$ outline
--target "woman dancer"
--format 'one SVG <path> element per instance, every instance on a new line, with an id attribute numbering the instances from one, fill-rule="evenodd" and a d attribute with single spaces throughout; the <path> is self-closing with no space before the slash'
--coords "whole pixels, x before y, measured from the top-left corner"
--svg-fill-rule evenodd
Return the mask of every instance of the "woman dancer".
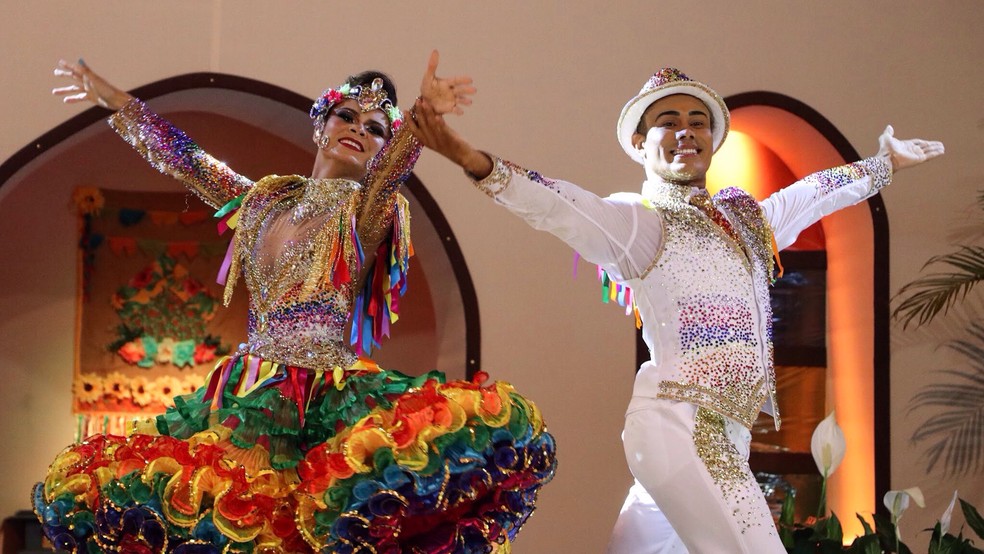
<path id="1" fill-rule="evenodd" d="M 399 552 L 460 553 L 505 551 L 532 511 L 538 491 L 554 474 L 554 445 L 535 406 L 504 383 L 484 384 L 484 373 L 471 382 L 448 382 L 438 371 L 416 378 L 381 369 L 361 354 L 377 344 L 405 282 L 410 246 L 408 205 L 398 191 L 418 157 L 421 146 L 402 123 L 405 116 L 396 106 L 396 90 L 384 74 L 366 71 L 323 93 L 311 108 L 317 154 L 311 176 L 269 176 L 254 182 L 221 164 L 139 100 L 109 84 L 81 62 L 60 62 L 54 73 L 73 82 L 52 92 L 70 102 L 88 101 L 115 110 L 108 123 L 158 170 L 177 178 L 223 214 L 235 232 L 227 263 L 226 302 L 241 272 L 250 295 L 248 341 L 240 351 L 220 361 L 197 393 L 175 398 L 175 406 L 130 437 L 95 435 L 63 451 L 50 466 L 46 480 L 35 488 L 34 506 L 46 534 L 57 548 L 74 552 Z M 436 78 L 437 52 L 432 53 L 420 92 L 439 113 L 460 112 L 475 91 L 468 77 Z M 346 346 L 342 330 L 351 317 L 353 351 Z"/>

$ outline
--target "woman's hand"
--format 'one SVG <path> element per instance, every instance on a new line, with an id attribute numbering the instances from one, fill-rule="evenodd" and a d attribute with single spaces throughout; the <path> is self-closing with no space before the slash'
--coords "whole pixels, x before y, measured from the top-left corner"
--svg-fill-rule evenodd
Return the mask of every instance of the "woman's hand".
<path id="1" fill-rule="evenodd" d="M 80 59 L 76 65 L 61 59 L 54 71 L 55 76 L 68 78 L 74 83 L 70 85 L 52 89 L 52 95 L 62 96 L 65 103 L 74 103 L 89 101 L 95 104 L 115 111 L 121 108 L 134 97 L 129 94 L 113 86 L 94 72 Z"/>
<path id="2" fill-rule="evenodd" d="M 437 50 L 433 50 L 428 61 L 428 65 L 422 80 L 420 90 L 420 97 L 426 99 L 434 111 L 440 115 L 452 112 L 460 116 L 463 112 L 461 106 L 472 105 L 471 97 L 478 91 L 472 84 L 472 78 L 465 76 L 458 76 L 447 78 L 436 77 L 436 71 L 439 60 L 439 54 Z"/>
<path id="3" fill-rule="evenodd" d="M 917 165 L 944 154 L 944 147 L 942 142 L 919 139 L 900 140 L 894 137 L 894 128 L 889 124 L 879 138 L 879 148 L 878 155 L 889 158 L 893 167 L 893 172 Z"/>
<path id="4" fill-rule="evenodd" d="M 409 118 L 405 122 L 421 144 L 439 153 L 461 167 L 474 178 L 479 180 L 489 175 L 493 168 L 492 160 L 484 153 L 476 149 L 448 126 L 443 116 L 436 111 L 426 98 L 420 98 L 416 102 Z"/>

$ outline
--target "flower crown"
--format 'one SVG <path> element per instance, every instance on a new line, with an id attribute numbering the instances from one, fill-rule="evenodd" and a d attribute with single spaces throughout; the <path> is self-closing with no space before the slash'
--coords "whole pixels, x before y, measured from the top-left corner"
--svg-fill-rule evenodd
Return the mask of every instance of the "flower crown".
<path id="1" fill-rule="evenodd" d="M 387 97 L 387 93 L 383 86 L 383 79 L 376 77 L 369 86 L 344 84 L 336 88 L 329 88 L 314 102 L 310 111 L 310 116 L 314 121 L 315 127 L 321 128 L 331 108 L 337 103 L 347 98 L 356 100 L 363 113 L 377 109 L 381 109 L 386 115 L 390 123 L 391 131 L 396 131 L 402 125 L 403 117 L 401 110 Z"/>

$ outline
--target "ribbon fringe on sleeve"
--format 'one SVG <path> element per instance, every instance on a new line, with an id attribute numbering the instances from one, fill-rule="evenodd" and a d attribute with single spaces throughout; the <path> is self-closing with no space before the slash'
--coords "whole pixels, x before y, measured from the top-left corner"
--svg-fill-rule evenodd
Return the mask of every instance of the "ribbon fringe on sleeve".
<path id="1" fill-rule="evenodd" d="M 358 355 L 363 355 L 380 346 L 379 342 L 383 336 L 390 337 L 390 326 L 399 319 L 399 298 L 405 294 L 407 287 L 407 275 L 409 268 L 409 258 L 414 254 L 410 236 L 410 217 L 408 203 L 405 197 L 397 194 L 396 207 L 389 240 L 381 242 L 375 259 L 362 289 L 357 295 L 353 315 L 350 341 Z"/>

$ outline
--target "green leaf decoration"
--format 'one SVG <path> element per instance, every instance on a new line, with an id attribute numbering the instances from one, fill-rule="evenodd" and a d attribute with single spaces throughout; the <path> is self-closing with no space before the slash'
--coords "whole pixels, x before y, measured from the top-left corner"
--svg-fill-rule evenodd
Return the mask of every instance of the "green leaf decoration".
<path id="1" fill-rule="evenodd" d="M 960 499 L 960 503 L 963 514 L 967 523 L 980 539 L 984 539 L 984 520 L 975 507 L 962 499 Z"/>
<path id="2" fill-rule="evenodd" d="M 855 514 L 857 518 L 861 523 L 865 532 L 864 534 L 865 536 L 869 535 L 873 535 L 875 533 L 868 522 L 864 517 L 859 514 Z"/>
<path id="3" fill-rule="evenodd" d="M 779 532 L 780 538 L 784 546 L 788 549 L 794 545 L 793 527 L 794 523 L 795 492 L 791 491 L 784 498 L 779 520 Z"/>
<path id="4" fill-rule="evenodd" d="M 881 554 L 881 549 L 878 537 L 870 528 L 865 521 L 866 534 L 862 536 L 857 537 L 847 550 L 850 554 Z"/>
<path id="5" fill-rule="evenodd" d="M 843 532 L 842 527 L 836 515 L 832 512 L 830 516 L 827 520 L 826 531 L 826 537 L 838 543 L 839 546 L 843 541 Z"/>

